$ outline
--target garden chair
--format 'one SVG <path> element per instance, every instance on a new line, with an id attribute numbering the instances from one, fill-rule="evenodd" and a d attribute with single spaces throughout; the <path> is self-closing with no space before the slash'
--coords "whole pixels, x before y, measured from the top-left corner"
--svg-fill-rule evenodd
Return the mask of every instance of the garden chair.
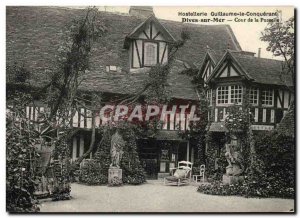
<path id="1" fill-rule="evenodd" d="M 192 169 L 193 163 L 186 161 L 180 161 L 179 163 L 178 161 L 178 166 L 173 175 L 164 178 L 164 185 L 174 185 L 181 186 L 179 185 L 189 184 L 191 181 Z"/>
<path id="2" fill-rule="evenodd" d="M 201 183 L 201 178 L 202 176 L 202 181 L 204 184 L 205 174 L 205 165 L 203 164 L 204 165 L 200 165 L 200 170 L 199 175 L 193 175 L 193 179 L 197 184 L 199 180 Z"/>

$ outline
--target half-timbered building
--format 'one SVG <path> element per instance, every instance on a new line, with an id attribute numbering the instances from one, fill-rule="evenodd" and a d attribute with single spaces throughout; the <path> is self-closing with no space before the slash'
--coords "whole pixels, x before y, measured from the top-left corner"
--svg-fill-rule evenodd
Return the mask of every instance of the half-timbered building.
<path id="1" fill-rule="evenodd" d="M 240 106 L 241 109 L 245 109 L 245 106 L 250 107 L 250 110 L 254 116 L 254 122 L 252 126 L 252 130 L 273 130 L 287 112 L 290 105 L 294 98 L 293 91 L 293 84 L 290 77 L 283 75 L 283 62 L 278 60 L 268 59 L 258 57 L 254 57 L 254 53 L 241 51 L 234 51 L 228 50 L 217 55 L 215 51 L 208 50 L 203 64 L 200 71 L 206 87 L 207 97 L 209 101 L 210 109 L 208 116 L 210 121 L 213 123 L 211 127 L 212 129 L 217 126 L 221 126 L 227 114 L 226 109 L 231 106 L 235 105 Z"/>
<path id="2" fill-rule="evenodd" d="M 282 62 L 273 60 L 253 57 L 253 53 L 243 52 L 229 25 L 197 25 L 157 19 L 151 7 L 131 7 L 128 14 L 120 14 L 108 12 L 100 12 L 100 18 L 107 28 L 108 33 L 96 42 L 91 52 L 90 63 L 90 69 L 85 75 L 79 88 L 81 92 L 96 93 L 102 93 L 104 101 L 109 102 L 113 99 L 128 95 L 132 95 L 139 91 L 147 77 L 147 71 L 152 65 L 168 63 L 169 45 L 179 39 L 182 30 L 187 29 L 190 33 L 190 39 L 178 52 L 178 56 L 168 78 L 168 89 L 171 99 L 170 106 L 180 104 L 191 105 L 199 100 L 199 96 L 195 88 L 191 77 L 180 72 L 188 68 L 200 68 L 199 72 L 205 81 L 210 107 L 209 118 L 212 122 L 210 130 L 215 132 L 214 128 L 222 128 L 218 125 L 224 118 L 228 106 L 233 104 L 244 105 L 246 100 L 244 96 L 248 93 L 252 111 L 255 115 L 255 129 L 272 129 L 280 121 L 293 98 L 279 74 Z M 33 88 L 43 87 L 49 80 L 49 74 L 55 67 L 55 56 L 60 45 L 64 38 L 63 33 L 72 19 L 84 15 L 85 10 L 53 7 L 7 7 L 7 44 L 7 66 L 13 66 L 16 62 L 22 65 L 33 74 L 30 80 Z M 189 128 L 188 114 L 182 115 L 176 111 L 168 114 L 159 134 L 152 140 L 141 141 L 139 145 L 139 153 L 141 161 L 149 177 L 155 178 L 169 174 L 169 169 L 176 166 L 178 161 L 187 160 L 194 162 L 196 155 L 196 146 L 188 141 L 180 138 L 177 133 L 178 129 L 184 131 Z M 71 157 L 74 161 L 89 148 L 92 120 L 81 115 L 91 113 L 87 109 L 81 108 L 73 118 L 72 126 L 80 131 L 72 138 L 71 149 Z M 29 119 L 37 120 L 39 112 L 46 110 L 37 98 L 35 104 L 26 106 L 26 113 Z M 96 117 L 96 128 L 106 123 Z M 178 116 L 186 116 L 181 120 Z"/>

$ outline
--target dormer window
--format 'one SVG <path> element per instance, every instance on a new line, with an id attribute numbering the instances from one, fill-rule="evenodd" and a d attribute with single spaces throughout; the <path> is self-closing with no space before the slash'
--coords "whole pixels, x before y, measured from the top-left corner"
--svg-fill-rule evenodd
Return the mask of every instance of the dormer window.
<path id="1" fill-rule="evenodd" d="M 151 67 L 160 64 L 164 64 L 168 62 L 169 44 L 172 44 L 176 42 L 175 38 L 169 32 L 154 16 L 150 16 L 142 23 L 130 33 L 125 37 L 124 46 L 123 48 L 128 49 L 129 63 L 130 72 L 141 72 L 137 69 Z"/>
<path id="2" fill-rule="evenodd" d="M 156 65 L 158 62 L 158 54 L 157 50 L 158 44 L 154 42 L 145 42 L 144 45 L 144 66 L 147 67 Z"/>

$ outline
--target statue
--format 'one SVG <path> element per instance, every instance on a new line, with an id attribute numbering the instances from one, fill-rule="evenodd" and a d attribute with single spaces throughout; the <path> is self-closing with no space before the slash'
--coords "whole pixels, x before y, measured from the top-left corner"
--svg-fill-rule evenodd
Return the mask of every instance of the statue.
<path id="1" fill-rule="evenodd" d="M 120 168 L 120 162 L 122 158 L 123 153 L 123 149 L 125 142 L 120 134 L 118 130 L 117 130 L 115 134 L 113 134 L 111 141 L 111 152 L 110 150 L 111 156 L 111 162 L 110 167 L 113 167 Z"/>
<path id="2" fill-rule="evenodd" d="M 231 144 L 227 143 L 225 145 L 226 151 L 225 156 L 228 163 L 228 165 L 226 168 L 226 174 L 230 176 L 237 176 L 241 174 L 244 170 L 244 168 L 242 164 L 242 158 L 241 154 L 239 150 L 239 146 L 235 144 Z"/>
<path id="3" fill-rule="evenodd" d="M 228 165 L 226 168 L 226 174 L 223 175 L 223 184 L 233 184 L 238 183 L 244 181 L 244 176 L 240 175 L 244 172 L 243 159 L 241 154 L 240 145 L 238 144 L 238 140 L 235 135 L 231 135 L 230 138 L 231 138 L 230 143 L 226 143 L 225 146 L 226 151 L 225 154 L 226 159 L 228 163 Z"/>

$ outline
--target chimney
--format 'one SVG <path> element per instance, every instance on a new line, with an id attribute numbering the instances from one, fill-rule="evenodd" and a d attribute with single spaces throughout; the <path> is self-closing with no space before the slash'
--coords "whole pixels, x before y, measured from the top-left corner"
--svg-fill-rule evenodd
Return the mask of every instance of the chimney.
<path id="1" fill-rule="evenodd" d="M 258 48 L 258 58 L 262 57 L 261 56 L 261 48 Z"/>
<path id="2" fill-rule="evenodd" d="M 147 18 L 152 15 L 154 15 L 153 8 L 152 6 L 131 6 L 129 10 L 129 14 L 133 16 L 135 16 L 141 18 Z"/>

